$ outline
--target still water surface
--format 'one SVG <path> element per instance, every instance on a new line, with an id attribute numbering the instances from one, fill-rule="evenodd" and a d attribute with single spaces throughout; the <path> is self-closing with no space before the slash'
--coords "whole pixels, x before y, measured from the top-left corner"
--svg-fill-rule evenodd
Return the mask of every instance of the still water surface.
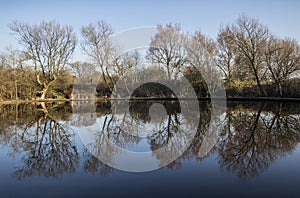
<path id="1" fill-rule="evenodd" d="M 182 121 L 189 115 L 183 115 L 177 103 L 164 101 L 131 102 L 129 114 L 121 114 L 117 116 L 111 114 L 111 106 L 109 102 L 100 102 L 95 107 L 95 112 L 90 112 L 89 105 L 80 102 L 63 104 L 58 103 L 6 105 L 0 106 L 0 187 L 1 197 L 118 197 L 122 196 L 131 197 L 219 197 L 223 196 L 230 197 L 263 197 L 267 196 L 278 197 L 300 197 L 300 103 L 228 102 L 226 112 L 218 114 L 216 119 L 211 117 L 211 106 L 209 102 L 200 102 L 200 121 L 198 127 Z M 98 123 L 99 129 L 98 137 L 105 136 L 115 144 L 133 151 L 153 151 L 171 141 L 174 134 L 185 124 L 184 131 L 189 128 L 197 127 L 197 132 L 191 146 L 184 152 L 182 156 L 170 164 L 162 168 L 151 172 L 137 173 L 124 172 L 110 167 L 95 158 L 83 144 L 78 133 L 78 128 L 92 125 Z M 154 102 L 164 105 L 167 115 L 157 120 L 151 121 L 148 110 Z M 210 124 L 218 125 L 220 130 L 216 132 L 215 141 L 212 146 L 203 146 L 207 130 Z M 137 133 L 145 133 L 140 137 L 126 134 L 119 127 L 121 121 L 122 128 Z M 110 155 L 105 150 L 93 147 L 101 155 Z M 217 120 L 211 123 L 211 119 Z"/>

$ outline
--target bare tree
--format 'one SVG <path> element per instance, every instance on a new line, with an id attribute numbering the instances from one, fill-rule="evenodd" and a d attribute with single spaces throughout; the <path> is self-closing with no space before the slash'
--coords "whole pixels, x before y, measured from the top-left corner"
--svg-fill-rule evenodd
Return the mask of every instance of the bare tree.
<path id="1" fill-rule="evenodd" d="M 121 54 L 120 56 L 116 56 L 114 60 L 113 59 L 112 68 L 113 72 L 119 76 L 119 77 L 124 75 L 126 72 L 132 68 L 134 68 L 142 63 L 142 58 L 140 54 L 137 50 L 133 50 L 135 51 L 124 53 L 126 54 Z"/>
<path id="2" fill-rule="evenodd" d="M 72 73 L 75 77 L 76 82 L 79 83 L 76 81 L 81 81 L 80 84 L 97 84 L 99 79 L 99 71 L 96 71 L 96 67 L 94 65 L 87 62 L 86 62 L 77 61 L 70 64 L 69 65 Z"/>
<path id="3" fill-rule="evenodd" d="M 282 84 L 288 79 L 290 78 L 292 74 L 299 70 L 300 70 L 300 48 L 296 41 L 295 40 L 287 39 L 277 39 L 273 37 L 272 38 L 268 43 L 268 47 L 265 54 L 266 58 L 266 63 L 271 74 L 271 77 L 276 85 L 280 96 L 283 96 Z"/>
<path id="4" fill-rule="evenodd" d="M 219 86 L 221 75 L 219 71 L 215 66 L 216 56 L 217 49 L 214 40 L 208 37 L 203 35 L 201 32 L 197 31 L 192 36 L 187 39 L 185 46 L 187 54 L 186 60 L 187 64 L 192 69 L 184 71 L 187 74 L 193 74 L 188 76 L 192 77 L 189 79 L 197 78 L 195 80 L 199 82 L 198 86 L 205 88 L 204 93 L 205 97 L 208 93 L 212 94 Z M 208 90 L 205 90 L 207 86 Z M 195 75 L 195 77 L 192 76 Z"/>
<path id="5" fill-rule="evenodd" d="M 227 27 L 225 28 L 220 30 L 220 31 L 217 38 L 217 47 L 218 49 L 216 57 L 217 61 L 216 60 L 217 65 L 223 73 L 226 80 L 229 81 L 233 80 L 232 73 L 234 72 L 235 60 L 236 51 L 236 47 L 234 43 L 231 39 L 229 39 L 227 35 L 229 35 L 230 31 L 231 30 Z"/>
<path id="6" fill-rule="evenodd" d="M 85 75 L 87 73 L 94 72 L 95 68 L 94 65 L 90 64 L 91 63 L 77 61 L 69 64 L 70 68 L 70 69 L 72 73 L 75 77 L 81 77 Z"/>
<path id="7" fill-rule="evenodd" d="M 151 39 L 150 47 L 147 53 L 147 59 L 151 61 L 152 63 L 157 64 L 166 68 L 167 73 L 167 77 L 170 81 L 173 78 L 177 78 L 179 72 L 180 72 L 185 61 L 185 52 L 184 45 L 185 37 L 183 33 L 181 32 L 181 28 L 178 24 L 174 25 L 170 23 L 165 26 L 161 25 L 157 25 L 158 32 L 155 37 Z"/>
<path id="8" fill-rule="evenodd" d="M 224 34 L 224 39 L 232 41 L 234 45 L 236 45 L 238 60 L 239 64 L 243 65 L 247 69 L 249 68 L 260 90 L 260 95 L 266 95 L 266 94 L 262 86 L 262 81 L 265 76 L 266 72 L 264 61 L 264 53 L 267 41 L 269 37 L 269 32 L 267 28 L 258 21 L 258 20 L 246 17 L 247 16 L 243 16 L 237 19 L 237 24 L 232 25 L 224 27 L 226 31 L 221 31 L 220 34 Z"/>
<path id="9" fill-rule="evenodd" d="M 42 86 L 41 99 L 45 99 L 48 90 L 51 85 L 57 80 L 65 66 L 69 60 L 74 51 L 76 43 L 76 38 L 71 27 L 69 26 L 62 26 L 56 22 L 53 21 L 49 22 L 42 22 L 38 25 L 32 25 L 19 22 L 15 21 L 9 26 L 12 31 L 18 36 L 21 44 L 25 47 L 25 51 L 29 59 L 34 66 L 35 69 L 37 82 Z"/>
<path id="10" fill-rule="evenodd" d="M 27 53 L 21 50 L 16 50 L 11 47 L 7 47 L 6 50 L 6 52 L 1 55 L 1 60 L 2 58 L 3 63 L 5 63 L 4 67 L 9 67 L 21 69 L 24 69 L 26 62 L 30 58 L 27 54 Z"/>
<path id="11" fill-rule="evenodd" d="M 84 40 L 81 44 L 81 46 L 83 50 L 92 60 L 96 66 L 100 67 L 103 79 L 108 86 L 108 82 L 109 84 L 107 77 L 112 82 L 113 82 L 112 78 L 110 74 L 110 67 L 116 50 L 112 43 L 110 39 L 110 37 L 113 33 L 112 27 L 107 23 L 103 21 L 98 21 L 95 25 L 91 24 L 87 26 L 82 27 L 81 32 Z"/>
<path id="12" fill-rule="evenodd" d="M 185 47 L 187 51 L 188 62 L 189 64 L 198 68 L 202 68 L 207 70 L 210 61 L 213 61 L 216 53 L 216 45 L 213 39 L 209 38 L 205 36 L 199 31 L 196 31 L 188 40 L 185 45 Z"/>

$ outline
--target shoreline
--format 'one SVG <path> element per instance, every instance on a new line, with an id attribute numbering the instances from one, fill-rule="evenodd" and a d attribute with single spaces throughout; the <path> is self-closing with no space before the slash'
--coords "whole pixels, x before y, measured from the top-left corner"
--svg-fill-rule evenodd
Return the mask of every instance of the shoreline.
<path id="1" fill-rule="evenodd" d="M 37 100 L 18 100 L 4 101 L 0 101 L 0 105 L 13 104 L 36 103 L 39 103 L 44 102 L 48 103 L 53 102 L 66 102 L 87 101 L 93 101 L 98 102 L 102 101 L 119 100 L 128 100 L 127 98 L 117 98 L 111 99 L 106 97 L 104 98 L 97 98 L 94 100 L 83 100 L 65 99 L 61 99 L 57 100 L 53 99 Z M 289 98 L 269 97 L 228 97 L 224 100 L 228 101 L 268 101 L 273 102 L 271 101 L 280 102 L 300 102 L 300 98 Z M 129 100 L 134 101 L 161 100 L 169 100 L 169 101 L 181 99 L 182 100 L 194 100 L 194 98 L 159 98 L 155 97 L 151 98 L 152 97 L 147 97 L 145 98 L 130 98 Z M 198 100 L 211 100 L 211 98 L 203 97 L 199 97 Z M 225 99 L 223 98 L 212 98 L 215 100 L 223 100 Z"/>

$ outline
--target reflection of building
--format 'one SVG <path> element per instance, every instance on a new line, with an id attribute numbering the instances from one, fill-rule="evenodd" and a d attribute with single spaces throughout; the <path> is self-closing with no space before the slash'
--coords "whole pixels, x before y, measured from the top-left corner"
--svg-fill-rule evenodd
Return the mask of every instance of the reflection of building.
<path id="1" fill-rule="evenodd" d="M 96 111 L 95 102 L 96 86 L 92 84 L 89 84 L 85 85 L 74 85 L 72 94 L 71 95 L 71 104 L 73 111 L 75 115 L 73 118 L 74 125 L 79 127 L 80 126 L 88 126 L 93 125 L 96 121 Z"/>

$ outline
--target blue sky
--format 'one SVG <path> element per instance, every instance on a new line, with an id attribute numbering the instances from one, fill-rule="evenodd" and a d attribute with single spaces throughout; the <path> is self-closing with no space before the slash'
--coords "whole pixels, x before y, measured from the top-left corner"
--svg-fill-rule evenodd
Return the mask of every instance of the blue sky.
<path id="1" fill-rule="evenodd" d="M 11 0 L 6 1 L 1 1 L 0 14 L 0 50 L 3 50 L 7 45 L 17 46 L 15 37 L 11 35 L 7 25 L 13 21 L 18 20 L 29 23 L 38 23 L 43 20 L 55 20 L 63 24 L 68 24 L 74 27 L 75 31 L 79 33 L 80 27 L 100 20 L 104 20 L 111 24 L 115 32 L 135 27 L 146 26 L 153 26 L 159 23 L 165 24 L 169 22 L 180 23 L 184 31 L 189 32 L 200 30 L 205 34 L 215 38 L 220 26 L 234 22 L 242 14 L 257 18 L 263 23 L 268 26 L 272 32 L 281 37 L 289 37 L 294 38 L 300 41 L 300 1 L 292 0 L 258 0 L 240 1 L 236 0 L 220 1 L 215 0 L 205 1 L 194 1 L 192 0 L 178 1 L 163 0 L 159 1 L 154 0 L 150 1 L 138 0 L 124 1 L 118 0 L 94 1 L 88 0 L 80 1 L 54 0 L 50 1 L 34 0 L 21 1 Z"/>

